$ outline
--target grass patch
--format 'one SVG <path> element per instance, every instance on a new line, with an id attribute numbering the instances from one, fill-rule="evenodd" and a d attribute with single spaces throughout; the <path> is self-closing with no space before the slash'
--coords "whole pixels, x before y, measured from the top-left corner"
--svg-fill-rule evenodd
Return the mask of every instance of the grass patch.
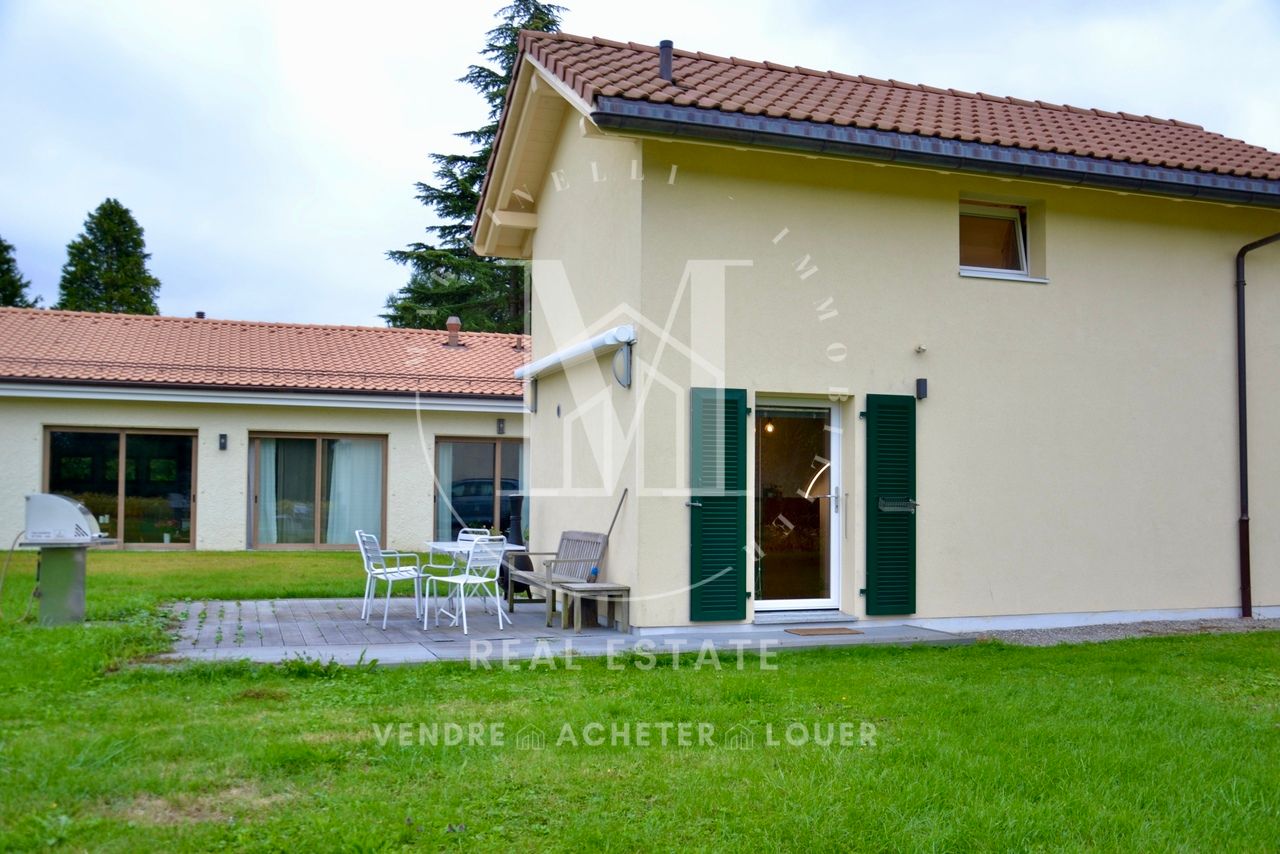
<path id="1" fill-rule="evenodd" d="M 451 664 L 389 669 L 203 663 L 166 669 L 119 666 L 169 644 L 155 606 L 160 600 L 299 595 L 358 595 L 362 581 L 352 555 L 214 556 L 139 555 L 95 553 L 90 560 L 89 602 L 94 622 L 84 627 L 0 626 L 0 849 L 191 850 L 607 849 L 775 850 L 946 849 L 1274 850 L 1280 831 L 1280 640 L 1276 633 L 1158 638 L 1037 649 L 988 644 L 957 648 L 845 648 L 778 654 L 776 671 L 701 668 L 608 669 L 604 661 L 580 660 L 581 670 L 477 671 Z M 639 724 L 713 724 L 715 745 L 652 746 L 587 746 L 579 737 L 592 725 Z M 822 724 L 873 722 L 876 746 L 763 745 L 767 726 L 779 736 L 788 723 Z M 475 723 L 500 726 L 503 746 L 419 744 L 416 728 Z M 5 613 L 13 614 L 31 577 L 26 566 L 4 589 Z M 546 750 L 519 750 L 515 736 L 527 726 L 546 734 Z M 724 735 L 739 725 L 754 735 L 755 750 L 728 750 Z M 555 743 L 567 725 L 580 743 Z M 410 723 L 408 746 L 399 743 L 400 723 Z"/>
<path id="2" fill-rule="evenodd" d="M 111 621 L 154 606 L 157 602 L 211 599 L 243 600 L 276 598 L 359 597 L 363 592 L 365 578 L 358 554 L 351 552 L 136 552 L 94 549 L 89 553 L 86 583 L 87 619 Z M 35 552 L 23 551 L 15 554 L 3 592 L 4 613 L 11 618 L 21 613 L 34 583 Z"/>

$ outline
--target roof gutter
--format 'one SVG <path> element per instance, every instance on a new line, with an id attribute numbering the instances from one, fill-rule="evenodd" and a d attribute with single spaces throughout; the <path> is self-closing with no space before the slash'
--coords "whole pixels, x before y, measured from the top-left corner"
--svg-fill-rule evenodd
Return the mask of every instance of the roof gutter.
<path id="1" fill-rule="evenodd" d="M 439 395 L 394 393 L 280 390 L 240 388 L 188 387 L 115 383 L 93 383 L 82 381 L 49 379 L 23 380 L 0 378 L 0 400 L 8 398 L 28 398 L 141 402 L 175 404 L 206 404 L 288 406 L 446 412 L 519 413 L 524 410 L 521 396 Z"/>
<path id="2" fill-rule="evenodd" d="M 854 158 L 912 166 L 979 173 L 1223 203 L 1280 208 L 1280 181 L 1171 168 L 912 134 L 682 106 L 657 104 L 614 97 L 598 97 L 591 118 L 598 127 L 611 129 Z"/>
<path id="3" fill-rule="evenodd" d="M 1252 618 L 1251 573 L 1249 520 L 1247 409 L 1246 364 L 1245 296 L 1246 278 L 1245 272 L 1246 255 L 1256 249 L 1280 241 L 1280 232 L 1242 246 L 1236 256 L 1236 283 L 1237 371 L 1240 513 L 1238 524 L 1239 550 L 1239 567 L 1241 598 L 1241 617 Z"/>

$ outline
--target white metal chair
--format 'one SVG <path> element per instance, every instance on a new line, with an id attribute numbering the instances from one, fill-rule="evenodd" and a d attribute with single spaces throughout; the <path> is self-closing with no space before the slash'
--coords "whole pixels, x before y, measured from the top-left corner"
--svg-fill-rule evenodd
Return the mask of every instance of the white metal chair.
<path id="1" fill-rule="evenodd" d="M 477 592 L 483 597 L 486 611 L 491 600 L 498 615 L 499 629 L 503 628 L 505 622 L 509 624 L 512 619 L 504 612 L 499 599 L 499 572 L 505 552 L 506 537 L 496 536 L 476 536 L 467 557 L 466 565 L 461 573 L 445 576 L 429 576 L 428 581 L 428 600 L 436 585 L 444 584 L 449 591 L 443 603 L 437 594 L 435 626 L 439 626 L 441 613 L 452 619 L 451 625 L 462 624 L 464 635 L 468 633 L 466 610 L 467 595 Z M 423 613 L 423 628 L 427 630 L 429 614 Z"/>
<path id="2" fill-rule="evenodd" d="M 462 527 L 459 532 L 456 541 L 459 547 L 457 551 L 446 552 L 438 551 L 434 548 L 430 549 L 427 559 L 427 563 L 423 565 L 423 570 L 444 570 L 446 575 L 457 568 L 457 558 L 469 550 L 471 546 L 478 537 L 487 537 L 491 535 L 488 529 Z"/>
<path id="3" fill-rule="evenodd" d="M 387 587 L 382 628 L 386 628 L 393 583 L 400 580 L 412 580 L 414 585 L 414 596 L 415 618 L 422 615 L 422 570 L 419 557 L 415 554 L 382 549 L 376 537 L 359 530 L 355 532 L 367 577 L 361 616 L 367 624 L 370 616 L 372 601 L 376 594 L 377 581 L 384 581 Z M 388 565 L 388 560 L 393 560 L 395 565 Z"/>

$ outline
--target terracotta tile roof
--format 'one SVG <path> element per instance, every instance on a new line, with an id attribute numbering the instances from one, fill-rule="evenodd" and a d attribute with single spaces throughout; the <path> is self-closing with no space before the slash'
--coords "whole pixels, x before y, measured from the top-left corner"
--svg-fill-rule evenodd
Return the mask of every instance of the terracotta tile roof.
<path id="1" fill-rule="evenodd" d="M 1204 172 L 1272 180 L 1280 179 L 1280 154 L 1179 121 L 935 87 L 680 50 L 673 51 L 673 84 L 659 78 L 658 47 L 596 38 L 525 31 L 521 34 L 520 47 L 592 105 L 599 96 L 827 124 L 857 127 Z"/>
<path id="2" fill-rule="evenodd" d="M 512 372 L 528 359 L 528 342 L 524 335 L 461 332 L 462 348 L 449 348 L 445 331 L 276 323 L 0 308 L 0 380 L 79 382 L 100 384 L 289 391 L 520 397 L 522 389 Z"/>

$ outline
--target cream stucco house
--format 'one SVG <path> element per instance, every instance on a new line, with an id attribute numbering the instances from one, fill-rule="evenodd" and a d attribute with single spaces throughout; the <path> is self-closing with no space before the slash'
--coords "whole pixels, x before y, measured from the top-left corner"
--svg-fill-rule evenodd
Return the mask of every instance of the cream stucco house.
<path id="1" fill-rule="evenodd" d="M 430 538 L 446 538 L 463 523 L 508 528 L 523 474 L 520 386 L 510 375 L 528 356 L 523 335 L 244 322 L 197 318 L 150 317 L 0 308 L 0 529 L 8 539 L 23 530 L 23 494 L 45 491 L 77 496 L 97 515 L 102 529 L 129 549 L 353 549 L 355 529 L 374 531 L 393 547 L 419 551 Z"/>
<path id="2" fill-rule="evenodd" d="M 1280 155 L 1181 122 L 1018 100 L 561 34 L 525 33 L 474 235 L 479 252 L 532 261 L 534 361 L 524 369 L 534 545 L 550 548 L 561 529 L 604 529 L 625 490 L 626 499 L 609 548 L 605 576 L 633 588 L 632 621 L 638 628 L 760 619 L 770 610 L 799 619 L 839 613 L 866 620 L 912 620 L 944 628 L 1060 624 L 1167 616 L 1280 613 L 1280 245 L 1248 254 L 1247 344 L 1251 534 L 1240 517 L 1235 258 L 1242 246 L 1280 230 Z"/>

